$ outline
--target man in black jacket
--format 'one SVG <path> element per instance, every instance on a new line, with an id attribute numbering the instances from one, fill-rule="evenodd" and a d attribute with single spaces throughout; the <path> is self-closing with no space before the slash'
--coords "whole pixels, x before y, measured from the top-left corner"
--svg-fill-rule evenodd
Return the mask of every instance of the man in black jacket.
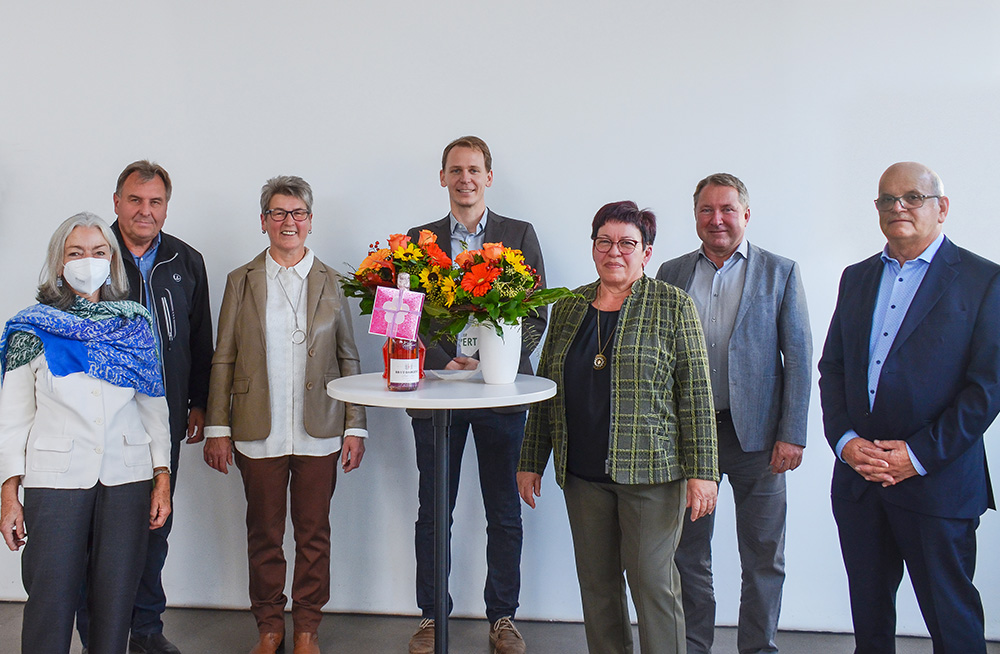
<path id="1" fill-rule="evenodd" d="M 154 330 L 161 361 L 168 405 L 171 436 L 171 494 L 175 488 L 181 441 L 196 443 L 203 439 L 209 378 L 213 349 L 211 316 L 207 275 L 202 255 L 183 241 L 161 231 L 172 189 L 169 174 L 156 163 L 141 159 L 127 166 L 119 177 L 113 199 L 117 219 L 112 227 L 122 249 L 122 258 L 129 280 L 131 299 L 144 305 L 154 317 Z M 167 605 L 160 575 L 167 555 L 167 539 L 173 519 L 172 514 L 164 526 L 150 532 L 146 564 L 134 604 L 129 650 L 133 654 L 180 654 L 178 649 L 163 636 L 161 615 Z M 86 646 L 87 620 L 85 605 L 77 616 L 81 639 Z"/>

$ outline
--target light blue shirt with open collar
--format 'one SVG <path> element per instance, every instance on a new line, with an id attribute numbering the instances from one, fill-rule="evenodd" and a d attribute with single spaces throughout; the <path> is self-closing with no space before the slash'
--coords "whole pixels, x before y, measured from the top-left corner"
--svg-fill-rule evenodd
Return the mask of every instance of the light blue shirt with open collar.
<path id="1" fill-rule="evenodd" d="M 699 315 L 707 347 L 715 410 L 730 409 L 729 382 L 729 364 L 728 349 L 741 299 L 746 276 L 748 243 L 745 238 L 722 266 L 718 267 L 707 257 L 702 246 L 687 292 L 694 301 Z"/>
<path id="2" fill-rule="evenodd" d="M 143 280 L 145 291 L 142 295 L 147 309 L 153 317 L 153 330 L 158 352 L 161 350 L 161 342 L 159 332 L 159 327 L 155 305 L 155 299 L 150 286 L 150 277 L 155 261 L 161 239 L 158 232 L 143 255 L 135 255 L 130 252 Z"/>
<path id="3" fill-rule="evenodd" d="M 889 255 L 888 244 L 881 255 L 884 266 L 873 315 L 869 349 L 868 388 L 870 410 L 874 405 L 882 367 L 900 327 L 933 259 L 944 239 L 943 232 L 916 258 L 901 265 Z M 849 441 L 858 435 L 854 430 L 850 430 L 837 442 L 836 455 L 843 461 L 842 450 Z M 927 472 L 907 444 L 907 451 L 912 464 L 919 475 L 924 476 Z"/>
<path id="4" fill-rule="evenodd" d="M 449 212 L 449 217 L 451 240 L 451 255 L 453 260 L 457 254 L 465 250 L 477 250 L 482 248 L 485 240 L 485 227 L 487 223 L 489 211 L 487 207 L 484 212 L 478 223 L 474 233 L 470 233 L 467 228 L 454 217 L 453 213 Z"/>

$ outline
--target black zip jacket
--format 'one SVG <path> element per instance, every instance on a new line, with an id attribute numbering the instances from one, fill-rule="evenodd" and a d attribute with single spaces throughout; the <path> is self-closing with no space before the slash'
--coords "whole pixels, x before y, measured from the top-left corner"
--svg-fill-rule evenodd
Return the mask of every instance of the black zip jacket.
<path id="1" fill-rule="evenodd" d="M 160 232 L 160 243 L 150 276 L 150 287 L 146 286 L 132 256 L 123 240 L 118 221 L 111 225 L 122 251 L 122 257 L 130 288 L 129 298 L 147 307 L 147 294 L 152 293 L 155 317 L 159 332 L 164 383 L 169 409 L 171 437 L 175 443 L 185 438 L 189 408 L 206 408 L 213 349 L 212 323 L 207 274 L 202 255 L 183 241 L 165 233 Z"/>

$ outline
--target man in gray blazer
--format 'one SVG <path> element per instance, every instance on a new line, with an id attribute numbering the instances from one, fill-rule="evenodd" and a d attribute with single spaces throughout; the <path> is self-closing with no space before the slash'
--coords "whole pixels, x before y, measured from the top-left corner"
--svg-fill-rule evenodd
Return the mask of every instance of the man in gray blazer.
<path id="1" fill-rule="evenodd" d="M 519 601 L 522 528 L 516 473 L 525 426 L 526 406 L 452 411 L 449 460 L 450 510 L 454 510 L 463 453 L 470 427 L 473 431 L 487 525 L 487 576 L 484 591 L 487 618 L 490 622 L 490 651 L 499 654 L 523 654 L 526 645 L 512 621 Z M 449 191 L 450 213 L 442 219 L 410 229 L 408 234 L 415 243 L 422 229 L 435 233 L 438 245 L 452 258 L 464 249 L 480 249 L 484 243 L 499 243 L 522 251 L 527 264 L 536 270 L 544 287 L 544 267 L 537 237 L 531 223 L 502 216 L 486 208 L 485 193 L 493 178 L 491 153 L 486 143 L 474 135 L 458 138 L 444 149 L 439 183 Z M 434 436 L 430 411 L 411 411 L 419 474 L 418 511 L 415 533 L 417 602 L 423 617 L 409 644 L 409 654 L 430 654 L 435 651 L 434 630 Z M 425 364 L 426 369 L 475 368 L 479 362 L 456 351 L 455 343 L 440 342 L 427 350 Z M 542 308 L 537 315 L 525 318 L 519 373 L 533 374 L 528 357 L 538 343 L 545 327 L 547 313 Z"/>
<path id="2" fill-rule="evenodd" d="M 698 250 L 664 263 L 656 276 L 687 291 L 695 301 L 705 332 L 717 418 L 720 473 L 728 477 L 735 499 L 738 542 L 743 574 L 737 644 L 740 653 L 778 652 L 775 642 L 784 576 L 784 543 L 786 512 L 785 472 L 799 467 L 806 440 L 806 426 L 811 380 L 812 341 L 802 280 L 796 263 L 748 243 L 743 236 L 750 217 L 748 193 L 743 183 L 731 174 L 714 174 L 698 182 L 694 195 L 696 230 L 703 244 Z M 686 521 L 675 560 L 681 576 L 688 654 L 710 654 L 714 635 L 715 605 L 711 566 L 711 542 L 715 514 L 697 521 Z"/>

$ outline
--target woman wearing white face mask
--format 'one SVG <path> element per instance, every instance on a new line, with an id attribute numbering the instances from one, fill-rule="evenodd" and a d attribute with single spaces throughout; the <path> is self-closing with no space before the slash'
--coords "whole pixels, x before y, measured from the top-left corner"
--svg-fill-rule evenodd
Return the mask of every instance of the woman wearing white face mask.
<path id="1" fill-rule="evenodd" d="M 71 646 L 73 620 L 82 586 L 87 583 L 90 618 L 89 654 L 120 654 L 126 650 L 132 606 L 145 558 L 147 530 L 163 525 L 170 511 L 168 413 L 149 315 L 141 305 L 126 300 L 128 288 L 117 242 L 107 224 L 94 214 L 80 213 L 63 222 L 51 238 L 34 305 L 9 320 L 0 339 L 0 365 L 4 369 L 0 393 L 0 532 L 12 552 L 24 545 L 22 577 L 28 597 L 23 613 L 21 653 L 66 654 Z M 19 497 L 19 487 L 24 486 L 23 505 Z"/>

